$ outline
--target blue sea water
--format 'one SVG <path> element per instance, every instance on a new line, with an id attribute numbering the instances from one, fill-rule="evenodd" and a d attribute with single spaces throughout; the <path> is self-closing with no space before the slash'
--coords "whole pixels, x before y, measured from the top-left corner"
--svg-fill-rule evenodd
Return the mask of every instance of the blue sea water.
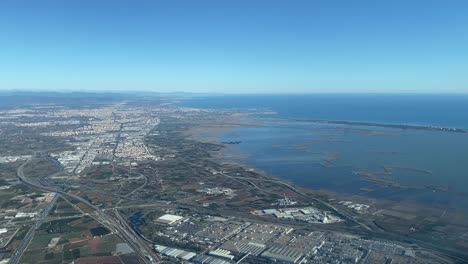
<path id="1" fill-rule="evenodd" d="M 256 118 L 262 126 L 238 128 L 221 135 L 221 141 L 241 141 L 241 144 L 229 147 L 232 152 L 237 152 L 245 157 L 244 162 L 251 166 L 256 167 L 274 176 L 286 179 L 302 186 L 385 199 L 422 203 L 437 207 L 468 211 L 468 133 L 403 129 L 352 125 L 322 124 L 304 121 L 308 119 L 341 120 L 367 122 L 468 128 L 468 96 L 436 95 L 336 95 L 244 95 L 240 96 L 223 96 L 196 98 L 185 101 L 184 106 L 207 108 L 260 108 L 275 111 L 280 119 L 260 117 Z M 364 180 L 362 172 L 374 174 L 379 179 L 398 183 L 409 188 L 384 187 Z M 427 186 L 440 186 L 447 187 L 448 191 L 433 190 Z M 300 121 L 287 118 L 304 119 Z"/>
<path id="2" fill-rule="evenodd" d="M 267 108 L 277 112 L 279 117 L 288 118 L 339 120 L 383 123 L 427 125 L 468 128 L 468 95 L 418 95 L 384 94 L 380 95 L 372 94 L 315 94 L 313 95 L 236 95 L 195 97 L 183 102 L 183 106 L 206 108 Z"/>

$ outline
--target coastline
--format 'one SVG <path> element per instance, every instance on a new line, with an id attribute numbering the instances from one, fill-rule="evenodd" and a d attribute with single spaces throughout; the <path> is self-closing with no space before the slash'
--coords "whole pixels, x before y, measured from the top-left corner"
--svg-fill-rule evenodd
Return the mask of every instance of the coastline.
<path id="1" fill-rule="evenodd" d="M 441 244 L 432 238 L 440 236 L 442 226 L 448 230 L 455 228 L 463 230 L 468 227 L 468 216 L 466 212 L 440 207 L 429 206 L 413 200 L 408 200 L 397 202 L 391 199 L 370 197 L 362 194 L 340 192 L 329 189 L 316 189 L 308 186 L 304 187 L 284 178 L 266 172 L 246 162 L 246 154 L 236 150 L 238 144 L 223 143 L 220 137 L 224 134 L 239 128 L 256 127 L 264 126 L 261 121 L 254 122 L 246 115 L 238 119 L 221 119 L 221 123 L 202 124 L 194 129 L 190 129 L 185 133 L 193 140 L 215 144 L 223 147 L 219 150 L 209 152 L 213 161 L 226 165 L 238 166 L 257 174 L 259 178 L 228 177 L 244 181 L 254 185 L 271 184 L 288 188 L 290 186 L 306 197 L 304 198 L 287 191 L 278 196 L 284 195 L 303 204 L 309 203 L 313 206 L 323 206 L 332 212 L 337 212 L 352 224 L 348 227 L 339 226 L 345 230 L 354 230 L 359 233 L 372 232 L 379 233 L 382 239 L 392 238 L 430 245 L 435 245 L 439 248 L 455 249 L 464 250 L 464 246 L 459 244 L 455 233 L 446 233 L 451 244 Z M 358 212 L 346 206 L 347 202 L 367 205 L 371 208 L 366 212 Z M 419 234 L 419 228 L 423 230 L 428 228 L 423 235 Z M 355 228 L 360 225 L 364 226 L 360 230 Z M 353 221 L 356 221 L 353 228 Z M 333 229 L 337 227 L 329 226 Z M 413 229 L 411 226 L 418 227 Z"/>
<path id="2" fill-rule="evenodd" d="M 338 191 L 326 188 L 315 188 L 308 186 L 301 186 L 294 182 L 283 177 L 266 172 L 257 167 L 250 165 L 246 162 L 247 154 L 243 153 L 237 149 L 239 144 L 230 144 L 231 142 L 223 142 L 220 137 L 224 134 L 239 128 L 260 127 L 269 127 L 261 121 L 253 121 L 250 114 L 236 117 L 230 120 L 225 120 L 220 124 L 214 124 L 209 126 L 205 125 L 191 129 L 187 133 L 191 137 L 197 141 L 208 142 L 222 146 L 222 149 L 211 153 L 213 158 L 222 163 L 235 165 L 250 169 L 268 178 L 294 186 L 306 192 L 316 195 L 321 195 L 329 197 L 342 197 L 339 199 L 355 199 L 374 204 L 381 204 L 395 203 L 394 200 L 383 197 L 372 197 L 364 194 Z M 409 199 L 409 200 L 401 201 L 411 207 L 424 208 L 434 207 Z M 438 186 L 429 185 L 435 188 L 426 188 L 435 191 L 446 191 L 446 188 L 437 188 Z M 439 212 L 442 207 L 438 206 L 433 208 Z M 345 125 L 354 125 L 354 122 L 346 122 Z M 376 126 L 372 123 L 366 123 L 370 126 Z M 408 126 L 407 129 L 413 129 L 413 126 Z M 419 129 L 428 130 L 424 126 Z M 408 188 L 411 189 L 424 189 L 422 188 Z M 269 121 L 270 118 L 264 119 Z M 378 186 L 375 188 L 383 188 Z M 452 208 L 450 210 L 456 210 Z"/>
<path id="3" fill-rule="evenodd" d="M 258 127 L 269 126 L 258 122 L 253 122 L 246 117 L 228 121 L 222 124 L 208 126 L 204 125 L 194 128 L 192 128 L 186 132 L 191 138 L 198 141 L 210 143 L 218 145 L 222 147 L 222 149 L 217 151 L 211 152 L 212 158 L 221 163 L 234 165 L 253 170 L 264 177 L 293 186 L 306 192 L 316 195 L 325 195 L 331 197 L 341 197 L 344 199 L 352 197 L 357 198 L 360 200 L 367 200 L 374 204 L 378 200 L 384 201 L 385 203 L 394 201 L 383 198 L 376 198 L 358 194 L 356 193 L 344 193 L 325 188 L 316 189 L 308 186 L 307 187 L 301 186 L 296 183 L 277 175 L 273 175 L 257 167 L 248 164 L 246 161 L 248 155 L 237 150 L 238 144 L 232 144 L 229 142 L 223 142 L 220 137 L 224 134 L 233 131 L 234 129 L 241 128 Z"/>
<path id="4" fill-rule="evenodd" d="M 220 124 L 203 125 L 190 130 L 188 134 L 198 140 L 215 144 L 222 146 L 222 150 L 212 153 L 216 159 L 225 163 L 230 163 L 244 167 L 248 167 L 269 177 L 273 177 L 274 179 L 298 186 L 299 188 L 315 190 L 333 194 L 333 196 L 346 194 L 346 196 L 359 196 L 368 199 L 373 199 L 395 201 L 385 197 L 375 197 L 355 192 L 345 192 L 328 188 L 316 188 L 309 186 L 300 186 L 295 182 L 282 176 L 272 175 L 262 170 L 254 165 L 249 164 L 246 160 L 249 154 L 239 150 L 239 146 L 245 143 L 238 141 L 222 140 L 221 136 L 226 134 L 236 129 L 271 127 L 268 123 L 275 120 L 280 121 L 299 121 L 304 123 L 304 119 L 290 119 L 271 117 L 260 117 L 254 114 L 250 113 L 241 116 L 237 116 L 230 120 L 222 120 Z M 377 178 L 370 174 L 379 174 L 379 172 L 370 173 L 360 180 L 362 181 L 376 184 L 373 189 L 386 188 L 394 188 L 402 190 L 424 190 L 424 189 L 441 192 L 446 192 L 450 190 L 449 186 L 438 184 L 408 185 L 400 184 L 397 180 L 393 181 Z M 305 122 L 333 124 L 341 124 L 349 126 L 360 126 L 366 123 L 366 126 L 381 127 L 400 128 L 399 125 L 341 121 L 315 120 L 307 119 Z M 384 170 L 389 168 L 402 169 L 407 170 L 412 172 L 423 173 L 427 175 L 433 175 L 432 171 L 419 168 L 407 167 L 391 166 L 384 164 L 381 166 Z M 406 129 L 431 131 L 450 132 L 460 132 L 457 130 L 441 130 L 437 128 L 410 125 L 412 126 L 404 126 Z M 330 167 L 323 164 L 330 160 L 326 158 L 316 164 L 326 168 Z M 362 169 L 355 167 L 349 173 L 360 176 L 355 171 L 361 171 Z M 408 199 L 407 202 L 412 203 L 417 203 L 423 206 L 428 206 L 427 204 Z M 319 142 L 342 142 L 338 141 L 315 140 Z M 326 154 L 330 152 L 316 152 Z M 295 144 L 294 147 L 299 148 Z M 299 146 L 308 144 L 305 143 Z"/>
<path id="5" fill-rule="evenodd" d="M 263 177 L 281 183 L 292 186 L 305 194 L 319 198 L 326 202 L 351 201 L 358 203 L 364 203 L 376 208 L 387 208 L 380 211 L 387 210 L 389 214 L 393 214 L 394 210 L 402 210 L 408 212 L 425 212 L 432 211 L 431 215 L 444 214 L 450 215 L 454 214 L 457 215 L 456 219 L 467 216 L 464 213 L 461 217 L 457 212 L 449 212 L 443 208 L 427 206 L 429 205 L 411 201 L 404 201 L 398 204 L 393 200 L 384 197 L 376 198 L 357 193 L 339 192 L 331 189 L 321 188 L 315 188 L 308 186 L 301 186 L 296 183 L 277 175 L 273 175 L 264 171 L 257 167 L 250 165 L 245 161 L 247 155 L 236 150 L 238 144 L 223 144 L 220 138 L 221 135 L 237 128 L 243 128 L 254 127 L 263 125 L 257 122 L 239 122 L 234 125 L 222 125 L 219 127 L 213 126 L 209 126 L 202 130 L 198 129 L 189 132 L 193 139 L 222 146 L 222 149 L 211 153 L 213 159 L 218 162 L 235 166 L 238 166 L 252 170 Z M 210 137 L 200 137 L 199 131 L 203 131 L 202 135 L 210 134 Z"/>
<path id="6" fill-rule="evenodd" d="M 325 124 L 349 125 L 362 126 L 377 127 L 392 128 L 401 129 L 420 130 L 435 131 L 448 132 L 463 133 L 467 133 L 468 129 L 462 128 L 441 127 L 437 126 L 414 125 L 410 124 L 393 124 L 389 123 L 369 122 L 354 121 L 338 120 L 311 119 L 291 118 L 275 118 L 278 120 L 296 121 L 303 122 L 307 122 Z"/>

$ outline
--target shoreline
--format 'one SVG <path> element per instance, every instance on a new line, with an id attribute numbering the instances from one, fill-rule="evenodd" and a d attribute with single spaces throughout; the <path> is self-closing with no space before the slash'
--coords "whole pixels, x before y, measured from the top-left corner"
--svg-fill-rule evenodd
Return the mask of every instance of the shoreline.
<path id="1" fill-rule="evenodd" d="M 349 125 L 379 127 L 401 129 L 435 131 L 448 132 L 461 133 L 468 133 L 468 127 L 448 126 L 432 125 L 396 123 L 365 121 L 358 121 L 338 119 L 303 118 L 289 117 L 284 117 L 278 116 L 278 112 L 267 107 L 259 109 L 245 108 L 228 108 L 196 107 L 192 107 L 195 108 L 215 111 L 224 110 L 234 110 L 248 112 L 247 116 L 253 118 L 259 118 L 267 120 L 269 119 L 278 120 L 305 122 L 324 124 Z M 182 101 L 175 104 L 180 107 L 185 107 Z M 268 116 L 260 116 L 266 114 Z"/>
<path id="2" fill-rule="evenodd" d="M 238 144 L 229 144 L 232 142 L 223 142 L 220 137 L 224 134 L 237 128 L 257 127 L 268 126 L 259 121 L 251 120 L 259 117 L 253 116 L 249 114 L 241 117 L 236 117 L 220 124 L 206 125 L 191 130 L 187 132 L 191 137 L 198 141 L 208 142 L 222 146 L 221 150 L 212 153 L 214 159 L 224 163 L 240 166 L 246 168 L 251 169 L 265 177 L 291 185 L 311 193 L 321 195 L 325 195 L 331 198 L 339 197 L 345 199 L 353 197 L 353 199 L 370 201 L 372 203 L 381 203 L 385 204 L 390 202 L 396 202 L 394 200 L 383 197 L 374 197 L 360 193 L 346 192 L 340 192 L 332 189 L 324 188 L 317 188 L 299 185 L 297 183 L 283 177 L 272 175 L 255 166 L 250 165 L 246 160 L 249 155 L 236 150 Z M 410 199 L 404 201 L 408 206 L 425 208 L 432 207 L 427 204 Z M 430 185 L 416 189 L 430 189 L 434 191 L 448 191 L 439 187 Z M 352 122 L 346 122 L 345 125 L 356 125 Z M 450 208 L 451 211 L 460 211 L 456 208 Z M 325 122 L 329 123 L 335 121 L 327 121 L 323 120 L 320 122 Z M 267 121 L 273 118 L 267 117 L 269 118 L 262 119 Z M 316 122 L 316 120 L 308 120 L 306 121 Z M 407 128 L 413 128 L 413 125 Z M 380 125 L 386 126 L 384 123 Z M 380 188 L 380 185 L 375 188 Z M 370 125 L 374 123 L 367 123 Z M 280 118 L 274 118 L 275 119 L 282 119 Z M 456 132 L 452 130 L 451 132 Z"/>
<path id="3" fill-rule="evenodd" d="M 400 219 L 404 221 L 418 219 L 427 219 L 440 218 L 436 221 L 449 225 L 463 225 L 468 217 L 468 213 L 454 208 L 446 208 L 439 206 L 432 206 L 413 200 L 407 200 L 398 202 L 394 200 L 382 197 L 374 197 L 359 193 L 340 192 L 332 189 L 320 188 L 315 188 L 308 186 L 303 186 L 280 176 L 274 175 L 245 162 L 246 154 L 233 150 L 238 145 L 226 144 L 222 144 L 219 138 L 219 136 L 236 127 L 232 126 L 228 129 L 221 129 L 216 132 L 211 134 L 214 137 L 206 138 L 196 138 L 195 140 L 207 141 L 224 147 L 220 150 L 211 152 L 212 159 L 223 164 L 227 164 L 241 167 L 259 174 L 263 179 L 287 186 L 291 186 L 310 198 L 320 202 L 315 201 L 311 203 L 320 206 L 321 202 L 337 211 L 342 211 L 353 219 L 360 219 L 365 226 L 377 232 L 392 233 L 393 231 L 383 229 L 378 223 L 386 220 L 376 220 L 380 217 Z M 339 203 L 349 201 L 355 204 L 362 204 L 369 205 L 372 209 L 363 214 L 357 213 Z M 363 220 L 366 214 L 374 220 L 371 221 Z M 356 214 L 360 217 L 356 218 L 352 214 Z M 239 129 L 245 126 L 238 126 Z"/>
<path id="4" fill-rule="evenodd" d="M 463 128 L 449 127 L 430 126 L 424 125 L 400 124 L 385 123 L 371 122 L 355 121 L 337 120 L 315 119 L 288 118 L 284 118 L 278 117 L 277 120 L 282 120 L 303 122 L 307 122 L 323 124 L 351 125 L 360 126 L 381 127 L 388 128 L 405 129 L 416 130 L 439 131 L 444 132 L 467 133 L 468 129 Z"/>
<path id="5" fill-rule="evenodd" d="M 299 192 L 296 193 L 287 191 L 283 194 L 301 203 L 309 203 L 320 208 L 325 208 L 333 213 L 337 212 L 339 216 L 351 223 L 348 227 L 336 227 L 341 230 L 351 230 L 358 233 L 372 232 L 383 237 L 392 238 L 399 240 L 406 239 L 420 243 L 426 240 L 419 233 L 419 229 L 429 228 L 431 235 L 439 234 L 438 226 L 446 228 L 467 228 L 468 213 L 454 208 L 447 208 L 440 206 L 433 206 L 419 202 L 413 199 L 398 202 L 393 199 L 373 197 L 360 193 L 339 192 L 332 189 L 316 188 L 309 186 L 303 186 L 285 178 L 264 171 L 257 167 L 246 162 L 249 154 L 236 150 L 239 144 L 223 144 L 222 135 L 235 129 L 248 127 L 263 126 L 261 121 L 253 122 L 250 114 L 237 119 L 224 119 L 218 124 L 201 125 L 186 132 L 194 141 L 207 142 L 221 146 L 221 149 L 209 152 L 213 161 L 228 165 L 238 166 L 255 173 L 259 175 L 258 181 L 254 179 L 249 179 L 245 182 L 253 181 L 253 186 L 261 184 L 265 182 L 277 184 L 286 187 L 291 186 Z M 345 203 L 369 205 L 369 209 L 364 212 L 355 211 L 351 208 L 346 206 Z M 450 249 L 458 250 L 464 246 L 457 244 L 455 237 L 450 233 L 446 233 L 447 238 L 450 238 Z M 435 241 L 430 241 L 428 245 L 439 248 L 444 246 Z M 359 232 L 358 225 L 363 227 Z M 436 228 L 432 228 L 435 224 Z"/>
<path id="6" fill-rule="evenodd" d="M 358 200 L 373 201 L 370 203 L 380 202 L 384 203 L 402 201 L 397 198 L 382 197 L 367 194 L 369 191 L 361 190 L 358 192 L 344 192 L 336 190 L 332 188 L 320 187 L 316 187 L 308 185 L 302 185 L 285 177 L 268 173 L 248 162 L 249 153 L 243 153 L 241 150 L 243 142 L 236 144 L 231 144 L 230 139 L 226 141 L 220 137 L 234 130 L 239 129 L 257 127 L 269 127 L 272 120 L 288 120 L 301 121 L 326 124 L 339 124 L 353 126 L 365 125 L 369 126 L 399 128 L 402 126 L 408 129 L 440 131 L 446 131 L 444 129 L 448 129 L 446 132 L 460 133 L 462 129 L 456 130 L 449 128 L 442 128 L 408 125 L 379 124 L 373 123 L 345 121 L 322 120 L 308 119 L 288 119 L 269 116 L 259 116 L 254 112 L 248 111 L 243 113 L 236 108 L 235 115 L 219 119 L 213 123 L 205 123 L 190 129 L 186 134 L 198 141 L 208 142 L 222 146 L 221 150 L 212 153 L 214 158 L 221 162 L 252 169 L 256 172 L 268 178 L 283 182 L 314 193 L 327 194 L 328 198 L 343 197 L 358 197 Z M 438 184 L 425 184 L 415 188 L 396 188 L 401 189 L 426 190 L 436 192 L 443 192 L 452 191 L 447 186 Z M 445 208 L 443 204 L 431 205 L 409 196 L 404 199 L 404 203 L 414 207 L 429 208 L 427 207 Z M 456 207 L 450 206 L 445 209 L 468 216 L 468 211 Z M 377 185 L 372 188 L 372 192 L 381 188 L 392 188 L 392 186 L 385 186 Z M 226 113 L 230 111 L 211 109 L 209 110 L 214 112 L 219 111 Z"/>

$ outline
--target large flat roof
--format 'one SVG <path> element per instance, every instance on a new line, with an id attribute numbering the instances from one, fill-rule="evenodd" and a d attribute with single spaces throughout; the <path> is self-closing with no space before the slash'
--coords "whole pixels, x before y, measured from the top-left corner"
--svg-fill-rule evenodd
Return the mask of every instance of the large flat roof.
<path id="1" fill-rule="evenodd" d="M 180 220 L 184 218 L 183 217 L 176 215 L 166 214 L 156 219 L 156 221 L 166 223 L 172 223 Z"/>

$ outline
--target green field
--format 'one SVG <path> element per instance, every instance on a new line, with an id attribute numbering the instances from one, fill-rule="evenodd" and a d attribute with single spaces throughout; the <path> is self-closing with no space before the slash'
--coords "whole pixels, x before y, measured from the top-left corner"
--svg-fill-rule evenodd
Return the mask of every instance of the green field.
<path id="1" fill-rule="evenodd" d="M 87 217 L 77 218 L 57 220 L 45 223 L 39 228 L 20 261 L 20 263 L 45 263 L 49 264 L 58 263 L 69 263 L 81 257 L 111 256 L 115 254 L 117 244 L 123 242 L 120 238 L 113 234 L 93 220 Z M 61 237 L 56 246 L 52 248 L 48 248 L 51 239 Z M 93 233 L 98 234 L 98 236 L 92 236 Z M 90 227 L 85 229 L 84 225 Z"/>

